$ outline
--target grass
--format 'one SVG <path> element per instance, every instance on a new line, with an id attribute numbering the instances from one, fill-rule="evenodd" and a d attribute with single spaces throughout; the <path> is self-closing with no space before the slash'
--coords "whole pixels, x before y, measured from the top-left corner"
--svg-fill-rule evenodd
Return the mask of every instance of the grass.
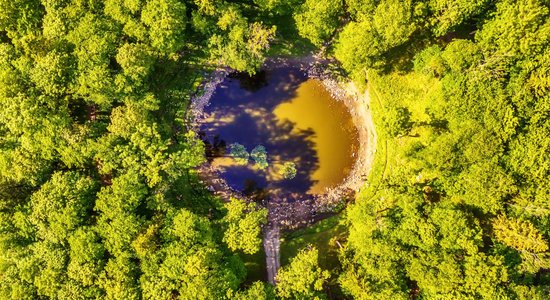
<path id="1" fill-rule="evenodd" d="M 439 82 L 435 79 L 425 75 L 413 73 L 405 74 L 393 74 L 389 75 L 370 73 L 368 87 L 371 99 L 370 106 L 372 111 L 375 124 L 381 124 L 385 111 L 385 107 L 393 105 L 406 107 L 412 114 L 413 127 L 408 135 L 396 138 L 389 138 L 380 125 L 377 133 L 378 137 L 376 154 L 374 160 L 372 169 L 368 177 L 369 186 L 362 190 L 358 198 L 361 201 L 367 201 L 376 197 L 385 178 L 392 177 L 392 170 L 400 169 L 402 165 L 408 162 L 411 168 L 413 159 L 406 156 L 407 150 L 416 143 L 427 143 L 433 130 L 428 126 L 424 126 L 430 119 L 427 113 L 432 97 L 436 97 L 441 87 Z"/>
<path id="2" fill-rule="evenodd" d="M 341 222 L 341 216 L 337 215 L 321 221 L 310 227 L 304 228 L 290 233 L 284 234 L 281 240 L 281 265 L 283 266 L 289 263 L 290 259 L 294 257 L 302 249 L 310 245 L 315 246 L 319 251 L 319 262 L 321 267 L 325 269 L 332 270 L 339 268 L 338 251 L 338 247 L 333 238 L 337 238 L 341 243 L 346 234 L 346 228 Z M 258 253 L 252 255 L 242 254 L 240 256 L 244 263 L 247 270 L 247 276 L 246 283 L 251 283 L 255 281 L 267 281 L 265 254 L 262 248 Z"/>
<path id="3" fill-rule="evenodd" d="M 290 259 L 294 257 L 302 249 L 310 245 L 315 246 L 319 252 L 319 263 L 322 268 L 331 270 L 339 267 L 338 254 L 338 246 L 335 240 L 342 242 L 346 234 L 346 228 L 341 222 L 341 216 L 337 215 L 321 221 L 309 227 L 284 235 L 281 240 L 281 265 L 283 266 L 289 263 Z"/>
<path id="4" fill-rule="evenodd" d="M 341 216 L 337 215 L 326 219 L 319 222 L 310 227 L 286 234 L 281 238 L 281 265 L 283 266 L 289 263 L 290 259 L 296 255 L 300 250 L 310 245 L 315 246 L 319 251 L 319 260 L 321 268 L 332 270 L 339 268 L 338 251 L 338 247 L 333 238 L 335 238 L 342 242 L 346 235 L 346 228 L 341 222 Z M 247 278 L 246 283 L 251 283 L 258 280 L 267 281 L 265 254 L 262 248 L 258 253 L 252 255 L 240 254 L 241 258 L 245 264 L 247 271 Z"/>
<path id="5" fill-rule="evenodd" d="M 247 285 L 252 283 L 256 281 L 267 281 L 266 259 L 264 250 L 262 246 L 262 249 L 255 254 L 251 255 L 244 254 L 240 254 L 240 257 L 243 261 L 245 265 L 247 272 L 247 277 L 244 284 Z"/>
<path id="6" fill-rule="evenodd" d="M 375 196 L 384 178 L 387 169 L 388 157 L 392 155 L 392 148 L 388 146 L 388 139 L 382 130 L 377 130 L 377 146 L 376 152 L 371 170 L 367 178 L 367 185 L 362 189 L 356 199 L 370 199 Z M 384 109 L 383 102 L 374 86 L 369 82 L 368 87 L 371 101 L 370 102 L 370 106 L 375 126 L 377 124 L 381 124 L 381 119 Z"/>

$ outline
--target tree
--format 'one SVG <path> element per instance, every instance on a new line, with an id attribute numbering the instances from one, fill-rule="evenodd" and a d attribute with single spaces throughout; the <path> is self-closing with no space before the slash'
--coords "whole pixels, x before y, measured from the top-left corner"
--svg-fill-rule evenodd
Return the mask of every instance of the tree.
<path id="1" fill-rule="evenodd" d="M 75 172 L 62 173 L 58 172 L 53 174 L 52 178 L 46 183 L 42 185 L 41 189 L 33 194 L 30 201 L 31 209 L 30 220 L 36 228 L 38 238 L 54 243 L 65 244 L 73 231 L 84 225 L 88 222 L 87 218 L 93 208 L 94 200 L 94 195 L 97 190 L 97 185 L 92 179 L 81 175 Z"/>
<path id="2" fill-rule="evenodd" d="M 242 300 L 271 300 L 276 299 L 275 294 L 274 287 L 269 284 L 260 281 L 256 281 L 249 287 L 246 290 L 237 292 L 234 296 L 230 297 L 231 299 Z"/>
<path id="3" fill-rule="evenodd" d="M 152 55 L 152 50 L 147 45 L 139 44 L 123 44 L 118 50 L 116 57 L 118 64 L 122 67 L 123 73 L 125 76 L 131 79 L 133 84 L 139 86 L 145 81 L 151 70 L 155 61 Z"/>
<path id="4" fill-rule="evenodd" d="M 405 135 L 409 133 L 412 127 L 411 118 L 411 114 L 406 107 L 389 107 L 384 113 L 383 119 L 384 127 L 387 131 L 390 137 L 396 137 Z"/>
<path id="5" fill-rule="evenodd" d="M 516 219 L 510 219 L 501 214 L 493 221 L 493 229 L 498 240 L 511 247 L 519 251 L 525 251 L 531 253 L 539 253 L 547 251 L 549 249 L 548 244 L 538 230 L 529 222 Z"/>
<path id="6" fill-rule="evenodd" d="M 267 168 L 269 164 L 267 158 L 267 153 L 265 147 L 261 145 L 257 145 L 250 153 L 251 158 L 254 160 L 257 167 L 263 170 L 263 169 Z"/>
<path id="7" fill-rule="evenodd" d="M 306 0 L 300 7 L 294 16 L 295 21 L 300 35 L 308 39 L 317 46 L 320 46 L 331 37 L 339 24 L 339 18 L 342 13 L 342 1 L 336 0 L 322 1 Z"/>
<path id="8" fill-rule="evenodd" d="M 15 1 L 3 0 L 0 3 L 0 31 L 4 31 L 9 33 L 12 38 L 19 38 L 29 33 L 40 29 L 43 10 L 39 1 L 29 0 L 19 0 Z"/>
<path id="9" fill-rule="evenodd" d="M 296 176 L 297 172 L 295 163 L 291 162 L 285 162 L 283 165 L 282 169 L 280 171 L 281 175 L 286 179 L 292 179 Z"/>
<path id="10" fill-rule="evenodd" d="M 228 297 L 228 291 L 237 291 L 244 280 L 246 270 L 240 258 L 223 246 L 222 204 L 199 186 L 194 167 L 204 162 L 204 144 L 197 135 L 185 128 L 181 116 L 208 63 L 204 57 L 215 56 L 216 51 L 207 47 L 209 40 L 218 34 L 233 54 L 220 48 L 219 53 L 235 59 L 231 64 L 251 72 L 260 66 L 276 29 L 240 16 L 235 21 L 225 8 L 234 7 L 235 11 L 258 12 L 256 7 L 219 1 L 196 1 L 196 5 L 176 0 L 37 1 L 0 1 L 0 253 L 0 299 L 167 299 L 177 296 L 183 299 L 220 299 Z M 242 214 L 243 227 L 257 248 L 256 228 Z M 206 21 L 205 32 L 193 27 L 196 15 L 202 15 Z M 261 295 L 260 288 L 251 288 L 247 295 L 252 298 Z"/>
<path id="11" fill-rule="evenodd" d="M 431 11 L 430 25 L 434 27 L 432 30 L 436 36 L 441 36 L 452 30 L 457 26 L 467 21 L 471 18 L 482 12 L 485 7 L 491 2 L 486 0 L 464 1 L 438 0 L 428 0 L 428 6 Z"/>
<path id="12" fill-rule="evenodd" d="M 312 247 L 310 248 L 302 249 L 295 257 L 291 259 L 289 265 L 280 269 L 276 277 L 277 285 L 276 289 L 278 296 L 284 299 L 321 299 L 325 297 L 321 292 L 323 289 L 323 285 L 330 277 L 330 272 L 323 270 L 318 266 L 318 250 Z"/>
<path id="13" fill-rule="evenodd" d="M 140 298 L 140 293 L 138 275 L 139 267 L 132 259 L 132 255 L 127 252 L 117 253 L 117 256 L 110 258 L 107 262 L 103 271 L 100 275 L 98 282 L 101 287 L 105 292 L 105 299 L 127 299 L 134 300 Z"/>
<path id="14" fill-rule="evenodd" d="M 140 280 L 142 295 L 147 298 L 158 299 L 170 298 L 175 294 L 184 299 L 200 298 L 205 299 L 218 299 L 227 297 L 228 291 L 237 289 L 238 285 L 244 278 L 244 266 L 241 261 L 234 256 L 226 256 L 217 243 L 213 229 L 207 218 L 198 216 L 186 209 L 176 209 L 168 213 L 163 221 L 164 225 L 159 231 L 159 239 L 164 242 L 154 251 L 143 258 L 146 263 Z"/>
<path id="15" fill-rule="evenodd" d="M 230 149 L 230 154 L 235 160 L 239 165 L 244 165 L 248 164 L 249 154 L 244 146 L 238 143 L 233 143 L 229 145 Z"/>
<path id="16" fill-rule="evenodd" d="M 105 256 L 106 252 L 104 247 L 100 240 L 99 236 L 94 232 L 92 227 L 81 227 L 70 236 L 69 241 L 70 250 L 69 255 L 69 261 L 67 267 L 67 274 L 70 279 L 78 283 L 78 288 L 84 297 L 100 297 L 104 295 L 98 284 L 99 275 L 103 269 L 105 264 Z"/>
<path id="17" fill-rule="evenodd" d="M 137 214 L 136 209 L 143 203 L 148 192 L 147 187 L 144 183 L 142 177 L 134 173 L 127 173 L 113 179 L 111 185 L 103 189 L 98 193 L 95 210 L 101 213 L 96 223 L 103 240 L 106 250 L 114 256 L 123 255 L 132 249 L 131 244 L 141 230 L 144 221 L 142 217 Z"/>
<path id="18" fill-rule="evenodd" d="M 376 8 L 378 4 L 379 0 L 347 0 L 346 3 L 347 7 L 346 9 L 349 14 L 350 12 L 350 14 L 354 21 L 366 15 L 372 14 Z"/>
<path id="19" fill-rule="evenodd" d="M 74 68 L 74 63 L 71 56 L 58 50 L 54 50 L 43 56 L 39 56 L 30 74 L 30 78 L 37 88 L 41 90 L 46 95 L 60 96 L 68 92 L 72 87 Z"/>
<path id="20" fill-rule="evenodd" d="M 221 26 L 222 34 L 217 34 L 212 36 L 209 41 L 209 46 L 212 50 L 212 58 L 238 71 L 244 71 L 252 75 L 256 73 L 257 69 L 262 65 L 265 59 L 266 52 L 268 51 L 270 42 L 273 38 L 277 27 L 268 27 L 258 22 L 247 24 L 244 18 L 229 8 L 222 16 L 218 23 Z"/>
<path id="21" fill-rule="evenodd" d="M 232 198 L 230 202 L 224 205 L 227 210 L 227 214 L 222 221 L 226 227 L 223 240 L 231 250 L 239 250 L 247 254 L 252 254 L 257 253 L 260 249 L 262 240 L 260 236 L 261 234 L 261 226 L 267 223 L 267 209 L 258 207 L 255 203 L 250 203 L 248 204 L 242 200 Z"/>
<path id="22" fill-rule="evenodd" d="M 352 74 L 352 78 L 357 79 L 364 78 L 366 69 L 367 68 L 381 67 L 383 63 L 380 56 L 386 51 L 386 47 L 381 40 L 376 37 L 375 29 L 370 21 L 352 21 L 344 27 L 338 37 L 335 47 L 335 56 L 342 64 L 345 69 Z"/>
<path id="23" fill-rule="evenodd" d="M 402 1 L 382 0 L 376 8 L 372 17 L 372 23 L 375 30 L 378 34 L 378 38 L 381 39 L 386 46 L 386 48 L 390 48 L 401 45 L 409 40 L 410 36 L 416 29 L 415 21 L 413 18 L 412 5 L 412 1 Z"/>
<path id="24" fill-rule="evenodd" d="M 174 0 L 148 0 L 145 5 L 141 13 L 141 19 L 144 24 L 148 26 L 149 39 L 150 45 L 156 49 L 162 54 L 166 55 L 174 53 L 184 45 L 184 33 L 186 25 L 186 9 L 185 4 L 180 1 Z"/>

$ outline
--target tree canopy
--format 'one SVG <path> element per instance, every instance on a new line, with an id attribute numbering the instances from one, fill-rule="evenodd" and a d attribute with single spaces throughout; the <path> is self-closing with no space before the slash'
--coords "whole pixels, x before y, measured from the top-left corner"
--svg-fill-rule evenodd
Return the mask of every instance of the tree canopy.
<path id="1" fill-rule="evenodd" d="M 550 2 L 543 0 L 358 0 L 335 1 L 293 0 L 104 0 L 0 0 L 0 299 L 312 299 L 339 298 L 370 299 L 549 299 L 550 291 Z M 284 55 L 283 47 L 304 45 L 304 38 L 341 68 L 341 78 L 350 78 L 361 91 L 366 88 L 378 138 L 374 163 L 366 185 L 343 213 L 346 240 L 338 241 L 338 265 L 330 272 L 321 266 L 325 259 L 316 246 L 305 247 L 278 271 L 276 287 L 248 276 L 251 256 L 261 253 L 261 228 L 267 224 L 267 209 L 260 204 L 238 199 L 222 199 L 207 190 L 196 168 L 206 162 L 204 142 L 188 123 L 190 101 L 209 73 L 216 68 L 256 74 L 268 55 Z M 257 168 L 267 169 L 270 163 L 265 146 L 258 145 L 248 153 L 244 145 L 230 144 L 229 153 L 241 165 L 253 160 Z M 274 170 L 289 180 L 299 171 L 293 162 L 284 162 Z M 327 293 L 328 286 L 337 286 L 338 293 Z"/>
<path id="2" fill-rule="evenodd" d="M 548 265 L 548 225 L 547 190 L 546 165 L 549 157 L 539 135 L 547 133 L 547 114 L 541 114 L 549 100 L 545 88 L 549 34 L 549 6 L 543 1 L 486 1 L 417 1 L 413 3 L 390 1 L 379 1 L 366 5 L 349 6 L 351 21 L 343 29 L 336 41 L 335 54 L 355 81 L 368 87 L 378 135 L 382 140 L 381 155 L 376 158 L 374 174 L 365 195 L 348 209 L 349 239 L 341 258 L 344 268 L 339 280 L 345 293 L 355 298 L 368 299 L 393 298 L 452 299 L 545 299 L 548 295 L 549 279 L 544 270 Z M 380 19 L 387 27 L 376 27 Z M 397 11 L 405 16 L 396 18 Z"/>
<path id="3" fill-rule="evenodd" d="M 0 253 L 0 299 L 222 299 L 234 295 L 253 295 L 260 292 L 257 287 L 247 288 L 241 285 L 247 274 L 237 249 L 247 252 L 257 251 L 261 241 L 258 236 L 266 211 L 231 206 L 226 210 L 220 201 L 201 187 L 195 168 L 204 162 L 204 144 L 194 132 L 188 130 L 184 119 L 189 100 L 205 73 L 218 65 L 252 73 L 262 64 L 275 32 L 275 27 L 247 17 L 250 13 L 248 5 L 223 1 L 148 0 L 144 1 L 0 1 Z M 223 237 L 242 234 L 247 238 L 233 243 L 226 244 Z"/>

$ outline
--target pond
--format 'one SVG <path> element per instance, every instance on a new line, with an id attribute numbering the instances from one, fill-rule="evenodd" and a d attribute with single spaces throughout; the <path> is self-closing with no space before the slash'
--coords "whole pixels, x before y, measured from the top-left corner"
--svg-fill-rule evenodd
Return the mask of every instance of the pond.
<path id="1" fill-rule="evenodd" d="M 210 99 L 210 104 L 204 108 L 205 117 L 200 124 L 200 133 L 207 146 L 207 156 L 210 164 L 219 170 L 219 174 L 231 188 L 259 200 L 277 196 L 290 202 L 314 195 L 320 195 L 342 183 L 354 166 L 356 154 L 359 148 L 357 129 L 345 104 L 334 99 L 319 80 L 310 78 L 298 68 L 280 67 L 262 71 L 252 77 L 241 74 L 233 74 L 226 77 L 217 87 Z M 235 155 L 243 154 L 242 159 L 235 159 Z"/>

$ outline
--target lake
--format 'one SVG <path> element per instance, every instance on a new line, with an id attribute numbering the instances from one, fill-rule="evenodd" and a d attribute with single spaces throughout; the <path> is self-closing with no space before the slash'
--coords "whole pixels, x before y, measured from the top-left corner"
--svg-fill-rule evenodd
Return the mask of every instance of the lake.
<path id="1" fill-rule="evenodd" d="M 230 187 L 258 200 L 276 196 L 292 201 L 325 193 L 326 189 L 336 187 L 348 176 L 355 162 L 355 154 L 358 150 L 358 133 L 351 116 L 344 103 L 333 99 L 320 80 L 310 78 L 298 68 L 280 67 L 262 71 L 252 77 L 242 74 L 233 74 L 226 77 L 217 87 L 210 100 L 210 105 L 204 108 L 205 117 L 200 124 L 200 133 L 207 146 L 207 157 L 210 163 L 219 170 L 221 175 Z M 268 166 L 264 168 L 251 158 L 238 163 L 230 153 L 230 145 L 235 143 L 242 145 L 249 153 L 257 146 L 264 146 Z M 282 174 L 288 164 L 294 166 L 295 176 L 291 177 Z"/>

